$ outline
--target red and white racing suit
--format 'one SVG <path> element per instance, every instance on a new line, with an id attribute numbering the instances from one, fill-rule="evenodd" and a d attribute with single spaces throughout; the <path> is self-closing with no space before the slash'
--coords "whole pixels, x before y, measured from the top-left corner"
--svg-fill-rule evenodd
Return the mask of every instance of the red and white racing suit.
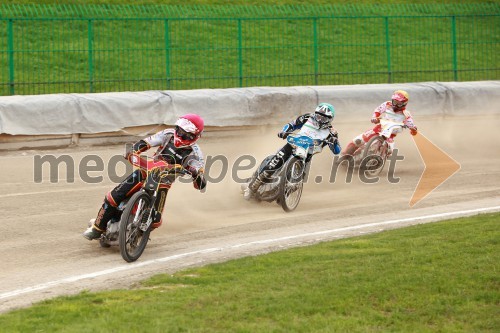
<path id="1" fill-rule="evenodd" d="M 132 156 L 136 156 L 148 150 L 152 147 L 158 147 L 153 156 L 155 160 L 167 162 L 169 164 L 180 164 L 190 173 L 193 178 L 193 184 L 195 188 L 200 190 L 204 189 L 206 185 L 206 181 L 203 174 L 204 170 L 204 159 L 200 147 L 196 143 L 190 146 L 179 148 L 175 147 L 174 142 L 174 129 L 165 129 L 151 136 L 137 142 L 133 146 L 131 152 L 128 152 L 126 158 L 130 160 Z M 137 169 L 113 189 L 105 195 L 103 204 L 98 213 L 93 227 L 100 231 L 104 231 L 107 227 L 108 221 L 119 213 L 117 208 L 124 199 L 131 196 L 140 189 L 147 176 L 146 170 Z M 162 207 L 156 207 L 158 212 L 162 212 L 168 189 L 162 189 L 161 198 L 158 203 Z"/>

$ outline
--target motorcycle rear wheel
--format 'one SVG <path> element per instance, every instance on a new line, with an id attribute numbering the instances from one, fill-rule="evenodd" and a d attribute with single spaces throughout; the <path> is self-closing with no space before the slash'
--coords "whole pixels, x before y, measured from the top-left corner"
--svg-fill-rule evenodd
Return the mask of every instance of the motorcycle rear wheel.
<path id="1" fill-rule="evenodd" d="M 376 176 L 381 172 L 384 167 L 387 158 L 388 146 L 386 142 L 383 137 L 377 135 L 371 138 L 367 143 L 364 150 L 363 155 L 361 162 L 361 168 L 367 176 Z"/>
<path id="2" fill-rule="evenodd" d="M 284 168 L 283 174 L 280 180 L 278 199 L 277 200 L 282 207 L 286 212 L 290 212 L 296 209 L 300 201 L 303 188 L 303 184 L 305 168 L 305 165 L 303 161 L 295 157 L 292 157 L 285 166 Z"/>
<path id="3" fill-rule="evenodd" d="M 140 191 L 132 196 L 122 214 L 120 222 L 119 241 L 120 252 L 124 260 L 128 262 L 132 262 L 138 259 L 142 254 L 146 246 L 149 239 L 149 235 L 151 231 L 151 226 L 145 231 L 140 230 L 141 220 L 146 219 L 151 207 L 151 198 L 146 192 Z"/>

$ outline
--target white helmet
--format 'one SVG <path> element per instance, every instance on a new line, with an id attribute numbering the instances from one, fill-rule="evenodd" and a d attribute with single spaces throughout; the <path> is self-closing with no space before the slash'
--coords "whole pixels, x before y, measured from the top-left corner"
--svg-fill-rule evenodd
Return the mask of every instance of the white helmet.
<path id="1" fill-rule="evenodd" d="M 315 110 L 314 117 L 316 121 L 320 124 L 320 128 L 326 128 L 329 126 L 333 119 L 335 114 L 335 111 L 334 106 L 328 103 L 320 103 L 316 108 Z"/>

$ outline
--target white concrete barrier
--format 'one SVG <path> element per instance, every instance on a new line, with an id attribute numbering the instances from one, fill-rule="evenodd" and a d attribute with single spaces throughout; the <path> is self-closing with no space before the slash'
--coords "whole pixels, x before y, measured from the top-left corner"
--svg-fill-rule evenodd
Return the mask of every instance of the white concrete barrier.
<path id="1" fill-rule="evenodd" d="M 16 136 L 18 142 L 21 135 L 31 136 L 58 135 L 70 136 L 74 142 L 74 134 L 118 133 L 128 128 L 140 126 L 172 125 L 179 116 L 186 113 L 197 113 L 203 116 L 207 126 L 220 127 L 282 124 L 301 114 L 312 111 L 319 102 L 330 102 L 336 107 L 336 121 L 364 118 L 369 117 L 374 108 L 384 101 L 389 99 L 395 89 L 406 89 L 410 95 L 410 103 L 408 109 L 420 115 L 435 114 L 452 115 L 500 113 L 500 81 L 478 81 L 476 82 L 438 82 L 336 86 L 274 87 L 158 91 L 82 94 L 64 94 L 0 97 L 0 135 L 0 143 Z"/>

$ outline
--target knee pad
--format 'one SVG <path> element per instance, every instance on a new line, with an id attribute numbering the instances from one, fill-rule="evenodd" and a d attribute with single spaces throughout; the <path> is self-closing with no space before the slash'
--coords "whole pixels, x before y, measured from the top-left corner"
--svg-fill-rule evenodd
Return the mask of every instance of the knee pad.
<path id="1" fill-rule="evenodd" d="M 363 144 L 364 141 L 363 140 L 361 137 L 356 137 L 353 141 L 354 144 L 358 147 Z"/>
<path id="2" fill-rule="evenodd" d="M 114 199 L 111 194 L 111 192 L 108 192 L 105 197 L 104 200 L 104 204 L 108 206 L 110 206 L 116 208 L 118 207 L 118 205 Z"/>

